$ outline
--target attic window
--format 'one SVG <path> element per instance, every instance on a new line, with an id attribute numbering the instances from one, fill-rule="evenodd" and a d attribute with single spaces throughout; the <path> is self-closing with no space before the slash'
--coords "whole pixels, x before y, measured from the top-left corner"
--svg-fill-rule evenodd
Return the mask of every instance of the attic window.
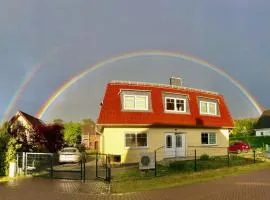
<path id="1" fill-rule="evenodd" d="M 166 111 L 177 112 L 186 112 L 186 99 L 179 98 L 165 97 L 165 109 Z"/>
<path id="2" fill-rule="evenodd" d="M 201 100 L 199 106 L 200 104 L 200 114 L 214 115 L 218 115 L 218 113 L 217 102 L 204 100 Z"/>
<path id="3" fill-rule="evenodd" d="M 124 110 L 148 110 L 148 96 L 144 95 L 124 95 Z"/>

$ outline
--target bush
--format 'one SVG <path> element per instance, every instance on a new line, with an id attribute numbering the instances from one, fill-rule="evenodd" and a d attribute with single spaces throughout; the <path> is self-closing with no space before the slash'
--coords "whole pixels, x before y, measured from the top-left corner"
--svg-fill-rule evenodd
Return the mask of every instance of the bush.
<path id="1" fill-rule="evenodd" d="M 169 165 L 169 169 L 176 171 L 193 171 L 194 169 L 194 161 L 173 161 L 175 162 L 170 162 Z"/>
<path id="2" fill-rule="evenodd" d="M 203 154 L 200 156 L 200 160 L 209 160 L 209 155 L 205 154 Z"/>
<path id="3" fill-rule="evenodd" d="M 270 145 L 270 136 L 243 136 L 239 137 L 230 137 L 230 144 L 234 143 L 232 142 L 242 141 L 246 142 L 252 146 L 252 148 L 264 148 L 265 144 L 266 144 Z"/>
<path id="4" fill-rule="evenodd" d="M 14 137 L 10 137 L 8 142 L 7 144 L 5 156 L 5 174 L 8 175 L 9 165 L 10 162 L 15 161 L 16 157 L 16 153 L 18 149 L 20 149 L 22 145 L 18 143 Z"/>

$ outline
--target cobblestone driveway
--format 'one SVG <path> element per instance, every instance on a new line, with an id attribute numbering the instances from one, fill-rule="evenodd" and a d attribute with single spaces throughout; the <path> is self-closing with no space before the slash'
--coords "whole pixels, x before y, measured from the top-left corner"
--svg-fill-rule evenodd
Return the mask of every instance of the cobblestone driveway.
<path id="1" fill-rule="evenodd" d="M 223 200 L 227 199 L 232 200 L 236 199 L 251 200 L 270 199 L 270 169 L 261 171 L 234 177 L 229 177 L 215 181 L 176 188 L 171 188 L 145 192 L 122 194 L 114 194 L 112 195 L 108 194 L 110 188 L 105 183 L 98 181 L 87 181 L 83 183 L 79 181 L 54 180 L 38 179 L 29 179 L 7 184 L 0 185 L 0 200 L 52 200 L 56 199 L 71 200 L 82 200 L 109 199 L 148 200 L 154 199 L 157 200 L 162 199 L 166 200 L 173 199 L 197 199 L 201 200 L 205 199 L 209 200 Z"/>

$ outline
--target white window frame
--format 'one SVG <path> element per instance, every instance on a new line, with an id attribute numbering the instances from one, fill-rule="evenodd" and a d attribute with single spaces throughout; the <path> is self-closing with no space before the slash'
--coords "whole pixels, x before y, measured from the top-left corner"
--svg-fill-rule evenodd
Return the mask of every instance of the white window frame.
<path id="1" fill-rule="evenodd" d="M 209 115 L 217 116 L 217 102 L 208 101 L 200 100 L 200 114 L 204 114 Z M 215 106 L 215 113 L 214 114 L 209 112 L 210 104 L 214 104 Z M 207 111 L 208 112 L 202 112 L 202 103 L 206 103 L 207 107 L 206 105 Z"/>
<path id="2" fill-rule="evenodd" d="M 186 113 L 187 111 L 186 112 L 187 108 L 187 102 L 185 98 L 171 97 L 165 97 L 165 101 L 164 105 L 165 109 L 166 112 L 181 113 Z M 184 102 L 184 111 L 178 110 L 180 111 L 176 110 L 176 100 L 183 100 Z M 167 110 L 167 99 L 173 99 L 174 101 L 174 106 L 175 110 Z"/>
<path id="3" fill-rule="evenodd" d="M 148 137 L 148 133 L 146 132 L 126 132 L 124 135 L 124 145 L 125 149 L 144 149 L 148 148 L 148 140 L 149 142 Z M 134 147 L 130 147 L 126 145 L 126 135 L 128 134 L 135 134 L 135 138 L 136 146 Z M 146 134 L 146 141 L 147 145 L 145 146 L 137 146 L 137 135 L 140 134 Z"/>
<path id="4" fill-rule="evenodd" d="M 139 110 L 148 111 L 149 109 L 149 105 L 148 107 L 149 103 L 148 100 L 148 96 L 146 95 L 134 95 L 124 94 L 123 97 L 123 106 L 124 110 Z M 140 109 L 136 108 L 136 98 L 138 97 L 145 97 L 146 99 L 146 108 L 144 109 Z M 127 97 L 134 97 L 134 109 L 130 109 L 125 107 L 125 98 Z"/>
<path id="5" fill-rule="evenodd" d="M 208 136 L 208 144 L 202 144 L 202 140 L 201 142 L 201 145 L 207 145 L 205 146 L 212 145 L 217 145 L 218 141 L 217 140 L 217 133 L 215 132 L 201 132 L 201 136 L 202 138 L 202 134 L 207 134 Z M 215 134 L 216 139 L 216 143 L 214 144 L 210 144 L 210 134 Z"/>

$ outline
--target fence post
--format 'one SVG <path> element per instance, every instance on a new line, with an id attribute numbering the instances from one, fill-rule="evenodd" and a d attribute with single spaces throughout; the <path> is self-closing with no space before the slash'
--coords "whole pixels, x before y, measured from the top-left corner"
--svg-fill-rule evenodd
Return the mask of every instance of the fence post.
<path id="1" fill-rule="evenodd" d="M 28 155 L 27 157 L 28 154 L 26 152 L 25 157 L 25 164 L 24 168 L 25 167 L 24 174 L 26 177 L 27 173 L 27 159 Z"/>
<path id="2" fill-rule="evenodd" d="M 16 172 L 17 170 L 16 175 L 20 174 L 19 173 L 19 156 L 17 152 L 16 154 L 16 170 L 17 168 Z"/>
<path id="3" fill-rule="evenodd" d="M 256 160 L 255 155 L 256 157 L 255 152 L 257 151 L 253 150 L 254 163 L 255 165 Z"/>
<path id="4" fill-rule="evenodd" d="M 51 161 L 50 165 L 51 165 L 50 177 L 53 178 L 53 153 L 51 156 Z"/>
<path id="5" fill-rule="evenodd" d="M 85 182 L 86 171 L 85 169 L 86 169 L 85 165 L 86 161 L 86 155 L 84 154 L 83 167 L 84 174 L 84 178 L 83 178 Z"/>
<path id="6" fill-rule="evenodd" d="M 228 148 L 227 151 L 227 156 L 228 164 L 227 162 L 229 168 L 230 166 L 230 153 Z"/>
<path id="7" fill-rule="evenodd" d="M 24 173 L 25 176 L 25 166 L 26 158 L 25 160 L 26 156 L 26 154 L 24 151 L 22 154 L 22 169 Z"/>
<path id="8" fill-rule="evenodd" d="M 197 162 L 196 155 L 196 148 L 195 150 L 195 163 L 194 170 L 196 173 L 197 169 L 197 163 L 196 160 Z"/>
<path id="9" fill-rule="evenodd" d="M 106 179 L 108 182 L 108 154 L 106 154 L 106 158 L 105 161 L 106 161 L 105 165 Z"/>
<path id="10" fill-rule="evenodd" d="M 98 153 L 96 153 L 96 178 L 98 178 Z"/>
<path id="11" fill-rule="evenodd" d="M 80 169 L 81 167 L 80 173 L 81 171 L 80 176 L 81 174 L 81 180 L 83 180 L 83 160 L 81 158 L 80 165 Z"/>
<path id="12" fill-rule="evenodd" d="M 155 163 L 155 172 L 154 170 L 155 174 L 155 178 L 157 175 L 157 171 L 156 158 L 156 151 L 154 151 L 154 155 Z"/>
<path id="13" fill-rule="evenodd" d="M 109 183 L 111 180 L 111 169 L 110 160 L 110 156 L 108 153 L 108 161 L 107 165 L 108 171 L 108 179 L 107 179 Z"/>

